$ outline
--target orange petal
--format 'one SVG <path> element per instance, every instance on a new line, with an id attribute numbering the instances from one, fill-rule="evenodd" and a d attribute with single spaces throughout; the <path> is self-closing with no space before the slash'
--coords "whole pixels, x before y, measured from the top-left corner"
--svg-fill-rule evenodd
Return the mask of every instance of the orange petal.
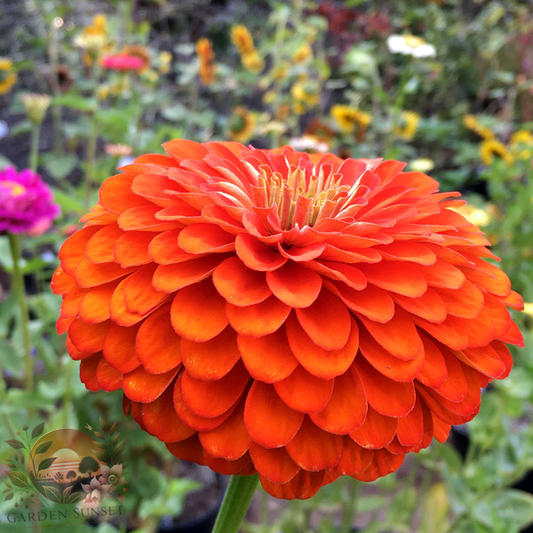
<path id="1" fill-rule="evenodd" d="M 315 495 L 322 486 L 324 481 L 325 475 L 324 471 L 318 472 L 311 472 L 304 470 L 300 470 L 291 480 L 285 483 L 274 483 L 265 478 L 260 475 L 260 481 L 264 490 L 272 496 L 278 499 L 285 499 L 289 500 L 300 499 L 308 499 Z"/>
<path id="2" fill-rule="evenodd" d="M 379 449 L 388 445 L 392 440 L 396 434 L 398 422 L 398 418 L 383 416 L 369 406 L 366 418 L 363 424 L 350 433 L 350 438 L 363 447 L 369 449 Z"/>
<path id="3" fill-rule="evenodd" d="M 222 230 L 218 225 L 203 223 L 189 225 L 181 231 L 178 237 L 178 245 L 185 251 L 193 254 L 204 253 L 218 253 L 231 251 L 235 249 L 234 241 L 236 237 Z"/>
<path id="4" fill-rule="evenodd" d="M 382 255 L 386 259 L 398 260 L 403 261 L 408 261 L 424 265 L 429 265 L 434 264 L 437 258 L 434 252 L 422 244 L 409 241 L 397 241 L 387 245 L 377 247 L 377 249 Z"/>
<path id="5" fill-rule="evenodd" d="M 308 307 L 317 299 L 322 287 L 322 279 L 320 275 L 312 271 L 302 267 L 292 262 L 288 262 L 277 270 L 267 272 L 266 279 L 269 288 L 276 297 L 286 304 L 292 307 Z"/>
<path id="6" fill-rule="evenodd" d="M 335 468 L 336 473 L 343 475 L 348 475 L 352 476 L 365 470 L 369 466 L 374 454 L 374 452 L 359 445 L 349 437 L 344 437 L 343 442 L 343 451 L 339 462 Z"/>
<path id="7" fill-rule="evenodd" d="M 422 332 L 420 336 L 423 342 L 424 352 L 424 361 L 421 369 L 417 377 L 418 380 L 429 387 L 435 388 L 439 388 L 447 378 L 448 372 L 444 358 L 436 343 L 424 334 Z"/>
<path id="8" fill-rule="evenodd" d="M 303 422 L 304 414 L 291 409 L 280 399 L 272 385 L 255 381 L 249 390 L 246 401 L 244 415 L 244 421 L 249 434 L 255 443 L 266 448 L 278 448 L 285 445 L 291 441 Z"/>
<path id="9" fill-rule="evenodd" d="M 404 383 L 396 382 L 382 375 L 369 364 L 364 358 L 357 359 L 357 369 L 362 379 L 368 403 L 377 411 L 383 415 L 394 417 L 404 417 L 412 410 L 415 404 L 416 398 L 414 387 L 412 382 Z"/>
<path id="10" fill-rule="evenodd" d="M 110 301 L 113 293 L 116 288 L 117 284 L 116 282 L 110 282 L 110 283 L 98 286 L 88 290 L 80 304 L 79 313 L 79 317 L 84 321 L 88 323 L 100 323 L 110 319 Z"/>
<path id="11" fill-rule="evenodd" d="M 499 297 L 507 297 L 511 290 L 511 284 L 509 279 L 505 273 L 499 268 L 487 262 L 476 258 L 477 268 L 462 266 L 461 267 L 462 272 L 467 276 L 469 280 L 481 289 Z M 469 255 L 468 259 L 472 259 Z"/>
<path id="12" fill-rule="evenodd" d="M 204 448 L 204 459 L 205 463 L 210 469 L 223 475 L 251 475 L 255 473 L 249 454 L 247 453 L 235 461 L 229 461 L 223 458 L 211 456 Z"/>
<path id="13" fill-rule="evenodd" d="M 61 262 L 61 267 L 64 272 L 69 275 L 73 275 L 74 271 L 79 264 L 85 257 L 85 251 L 88 240 L 101 228 L 98 226 L 89 227 L 83 228 L 72 235 L 64 242 L 59 251 L 59 258 Z"/>
<path id="14" fill-rule="evenodd" d="M 175 297 L 172 304 L 171 311 L 172 326 L 177 333 L 183 337 L 196 342 L 202 342 L 212 339 L 224 330 L 228 323 L 228 319 L 226 316 L 225 301 L 218 293 L 210 280 L 205 280 L 181 289 Z"/>
<path id="15" fill-rule="evenodd" d="M 485 310 L 488 311 L 493 327 L 494 337 L 498 338 L 505 334 L 509 329 L 511 325 L 511 318 L 508 310 L 498 299 L 490 294 L 485 294 L 484 298 L 485 300 Z"/>
<path id="16" fill-rule="evenodd" d="M 448 313 L 455 316 L 471 319 L 476 318 L 481 312 L 483 308 L 485 300 L 482 291 L 471 282 L 466 279 L 462 287 L 454 290 L 441 288 L 436 290 L 446 307 Z"/>
<path id="17" fill-rule="evenodd" d="M 179 373 L 175 383 L 173 395 L 174 407 L 179 418 L 188 426 L 199 432 L 212 430 L 217 427 L 225 420 L 229 417 L 233 410 L 232 408 L 228 409 L 225 413 L 217 417 L 209 418 L 200 417 L 193 413 L 186 404 L 183 399 L 182 389 L 181 385 L 183 373 Z"/>
<path id="18" fill-rule="evenodd" d="M 406 361 L 415 360 L 418 356 L 421 345 L 421 341 L 411 316 L 401 308 L 397 307 L 393 318 L 385 324 L 376 323 L 369 320 L 364 317 L 359 317 L 374 339 L 392 355 L 402 360 Z"/>
<path id="19" fill-rule="evenodd" d="M 273 383 L 284 379 L 292 373 L 298 365 L 298 361 L 294 356 L 289 348 L 284 329 L 281 328 L 273 333 L 259 337 L 253 337 L 238 335 L 238 347 L 243 361 L 248 371 L 253 378 L 267 383 Z"/>
<path id="20" fill-rule="evenodd" d="M 185 339 L 181 339 L 181 359 L 189 375 L 197 380 L 210 381 L 219 380 L 230 372 L 240 358 L 240 353 L 237 344 L 237 336 L 235 332 L 231 327 L 227 327 L 222 333 L 210 340 L 203 342 L 196 342 Z"/>
<path id="21" fill-rule="evenodd" d="M 124 232 L 115 224 L 111 224 L 103 227 L 89 239 L 86 246 L 85 255 L 87 259 L 94 263 L 99 263 L 114 262 L 114 245 L 117 240 Z"/>
<path id="22" fill-rule="evenodd" d="M 401 465 L 405 457 L 404 455 L 395 455 L 384 449 L 380 450 L 376 450 L 372 460 L 366 470 L 354 476 L 357 480 L 370 482 L 387 475 L 397 470 Z"/>
<path id="23" fill-rule="evenodd" d="M 370 265 L 358 265 L 361 270 L 366 277 L 368 282 L 382 289 L 413 298 L 421 296 L 427 291 L 427 282 L 416 266 L 399 262 L 383 261 L 382 262 Z"/>
<path id="24" fill-rule="evenodd" d="M 462 287 L 466 278 L 462 271 L 457 267 L 448 262 L 438 258 L 437 261 L 432 265 L 418 267 L 419 270 L 425 278 L 428 285 L 441 288 L 454 289 L 458 289 Z"/>
<path id="25" fill-rule="evenodd" d="M 171 230 L 180 228 L 182 224 L 171 222 L 163 222 L 156 218 L 156 214 L 162 209 L 160 207 L 153 204 L 149 204 L 130 208 L 122 213 L 119 217 L 117 221 L 120 228 L 126 231 L 150 231 L 150 232 Z"/>
<path id="26" fill-rule="evenodd" d="M 282 266 L 287 262 L 287 258 L 283 257 L 274 247 L 263 243 L 258 240 L 253 236 L 245 233 L 240 233 L 235 240 L 235 247 L 237 255 L 249 269 L 260 271 L 272 271 Z"/>
<path id="27" fill-rule="evenodd" d="M 214 255 L 212 256 L 202 257 L 168 265 L 159 265 L 155 271 L 152 282 L 155 289 L 162 292 L 171 293 L 183 288 L 197 283 L 209 277 L 215 270 L 220 263 L 222 257 Z"/>
<path id="28" fill-rule="evenodd" d="M 259 303 L 267 299 L 272 293 L 265 279 L 265 275 L 263 273 L 247 268 L 238 257 L 231 257 L 224 260 L 216 269 L 213 274 L 213 283 L 220 294 L 230 303 L 240 307 L 247 306 Z"/>
<path id="29" fill-rule="evenodd" d="M 328 433 L 316 426 L 309 418 L 305 417 L 303 422 L 299 430 L 294 437 L 286 446 L 286 450 L 296 464 L 305 470 L 314 472 L 335 467 L 339 463 L 343 448 L 343 440 L 342 436 Z"/>
<path id="30" fill-rule="evenodd" d="M 314 270 L 324 276 L 340 282 L 345 286 L 345 285 L 357 291 L 367 288 L 367 282 L 366 278 L 360 270 L 352 265 L 349 265 L 344 263 L 328 261 L 312 261 L 306 264 L 307 268 Z"/>
<path id="31" fill-rule="evenodd" d="M 422 328 L 428 335 L 455 350 L 461 350 L 467 347 L 469 343 L 466 320 L 449 315 L 448 316 L 445 321 L 439 324 L 435 324 L 421 318 L 415 316 L 413 319 L 419 328 Z"/>
<path id="32" fill-rule="evenodd" d="M 168 450 L 177 457 L 183 460 L 193 462 L 201 465 L 205 465 L 203 451 L 203 447 L 200 442 L 197 433 L 187 439 L 178 442 L 166 443 Z"/>
<path id="33" fill-rule="evenodd" d="M 64 295 L 60 310 L 60 316 L 67 318 L 78 318 L 79 310 L 81 302 L 87 293 L 88 291 L 75 286 L 70 292 Z"/>
<path id="34" fill-rule="evenodd" d="M 364 422 L 367 414 L 368 407 L 365 393 L 361 379 L 357 373 L 348 372 L 335 378 L 333 390 L 330 400 L 322 411 L 310 414 L 311 420 L 319 427 L 327 432 L 342 435 L 350 433 Z"/>
<path id="35" fill-rule="evenodd" d="M 404 446 L 414 446 L 420 442 L 424 434 L 424 419 L 421 401 L 418 397 L 414 409 L 405 417 L 398 419 L 397 437 L 400 444 Z"/>
<path id="36" fill-rule="evenodd" d="M 307 262 L 320 257 L 326 246 L 324 242 L 316 242 L 303 247 L 294 246 L 291 244 L 284 246 L 284 243 L 278 243 L 278 250 L 282 256 L 294 262 Z"/>
<path id="37" fill-rule="evenodd" d="M 94 392 L 101 390 L 96 378 L 96 374 L 97 370 L 101 357 L 101 353 L 97 353 L 92 356 L 88 358 L 82 360 L 80 364 L 80 379 L 87 389 Z"/>
<path id="38" fill-rule="evenodd" d="M 119 372 L 109 365 L 104 357 L 101 358 L 96 371 L 96 379 L 98 384 L 101 389 L 108 391 L 113 391 L 122 388 L 123 374 Z"/>
<path id="39" fill-rule="evenodd" d="M 261 476 L 274 483 L 282 484 L 288 482 L 298 473 L 300 469 L 286 451 L 284 447 L 267 449 L 252 442 L 250 449 L 250 455 L 257 471 Z"/>
<path id="40" fill-rule="evenodd" d="M 59 266 L 55 271 L 52 277 L 50 285 L 53 293 L 57 295 L 61 295 L 65 294 L 69 292 L 75 287 L 75 283 L 72 277 L 70 276 Z"/>
<path id="41" fill-rule="evenodd" d="M 275 296 L 271 296 L 264 301 L 257 304 L 244 307 L 240 307 L 227 303 L 226 308 L 227 316 L 232 327 L 240 334 L 248 336 L 264 336 L 275 332 L 283 325 L 291 310 L 291 308 L 279 300 Z"/>
<path id="42" fill-rule="evenodd" d="M 339 350 L 345 346 L 350 335 L 351 323 L 349 311 L 343 303 L 328 290 L 323 290 L 313 304 L 309 307 L 296 309 L 296 314 L 301 326 L 307 334 L 317 345 L 326 350 Z"/>
<path id="43" fill-rule="evenodd" d="M 106 208 L 115 213 L 121 213 L 133 207 L 148 204 L 144 198 L 138 196 L 131 191 L 131 185 L 136 175 L 129 172 L 125 172 L 111 177 L 105 180 L 102 185 L 99 192 L 100 203 Z"/>
<path id="44" fill-rule="evenodd" d="M 95 352 L 82 352 L 75 347 L 71 340 L 68 334 L 65 342 L 67 351 L 70 357 L 74 360 L 81 360 L 92 356 Z"/>
<path id="45" fill-rule="evenodd" d="M 460 402 L 466 397 L 468 390 L 468 385 L 461 364 L 454 353 L 442 346 L 441 350 L 447 369 L 448 375 L 441 387 L 433 389 L 440 395 L 453 402 Z"/>
<path id="46" fill-rule="evenodd" d="M 244 424 L 243 415 L 244 402 L 242 400 L 241 405 L 236 407 L 228 418 L 216 428 L 210 431 L 200 433 L 199 437 L 205 451 L 214 457 L 221 457 L 229 461 L 235 461 L 244 455 L 248 450 L 252 442 Z"/>
<path id="47" fill-rule="evenodd" d="M 190 259 L 196 258 L 199 256 L 184 252 L 178 245 L 178 237 L 181 229 L 177 230 L 172 230 L 163 232 L 155 236 L 150 243 L 148 250 L 149 255 L 157 264 L 166 265 L 184 261 Z"/>
<path id="48" fill-rule="evenodd" d="M 180 338 L 175 332 L 172 326 L 170 318 L 170 306 L 166 305 L 153 312 L 141 325 L 136 336 L 135 352 L 139 360 L 147 372 L 153 374 L 159 374 L 167 372 L 179 365 L 181 361 Z"/>
<path id="49" fill-rule="evenodd" d="M 164 442 L 176 442 L 184 440 L 188 438 L 195 433 L 195 430 L 188 427 L 183 422 L 177 415 L 174 407 L 173 398 L 173 391 L 172 387 L 168 387 L 162 395 L 152 402 L 143 404 L 142 409 L 142 420 L 147 432 Z"/>
<path id="50" fill-rule="evenodd" d="M 174 369 L 166 373 L 156 375 L 147 373 L 141 365 L 138 368 L 124 375 L 122 388 L 127 397 L 136 402 L 145 403 L 150 403 L 157 399 L 167 388 L 173 380 L 179 369 Z"/>
<path id="51" fill-rule="evenodd" d="M 325 380 L 314 376 L 306 371 L 302 366 L 298 366 L 286 379 L 274 383 L 274 387 L 281 400 L 290 408 L 304 413 L 317 412 L 321 411 L 327 404 L 331 396 L 333 390 L 334 380 Z"/>
<path id="52" fill-rule="evenodd" d="M 356 313 L 364 316 L 375 322 L 384 323 L 388 322 L 394 316 L 394 302 L 388 292 L 372 285 L 368 285 L 364 290 L 357 291 L 334 282 L 333 284 L 327 283 L 325 286 L 329 289 L 333 285 L 333 291 L 345 304 L 350 309 Z"/>
<path id="53" fill-rule="evenodd" d="M 103 345 L 104 356 L 110 365 L 123 374 L 130 372 L 137 368 L 140 364 L 135 352 L 135 345 L 137 332 L 139 328 L 137 326 L 131 327 L 124 327 L 111 323 L 104 340 Z"/>
<path id="54" fill-rule="evenodd" d="M 350 317 L 351 324 L 350 333 L 348 340 L 344 347 L 339 350 L 325 350 L 313 342 L 300 325 L 294 314 L 291 314 L 286 323 L 286 330 L 290 348 L 292 352 L 300 363 L 307 371 L 316 376 L 325 379 L 330 379 L 345 373 L 352 363 L 357 353 L 359 344 L 359 330 L 354 319 Z"/>
<path id="55" fill-rule="evenodd" d="M 447 313 L 447 308 L 443 300 L 438 292 L 432 288 L 428 288 L 426 292 L 421 296 L 417 298 L 410 298 L 396 294 L 393 295 L 395 302 L 400 305 L 403 309 L 412 314 L 423 318 L 434 323 L 441 323 L 446 319 Z"/>
<path id="56" fill-rule="evenodd" d="M 154 237 L 152 233 L 146 232 L 142 232 L 131 231 L 125 233 L 117 239 L 114 248 L 114 260 L 124 268 L 141 265 L 151 262 L 152 258 L 148 254 L 148 248 Z"/>
<path id="57" fill-rule="evenodd" d="M 79 319 L 75 319 L 70 325 L 68 330 L 68 334 L 72 342 L 79 351 L 92 353 L 101 351 L 103 347 L 105 337 L 111 323 L 108 321 L 97 324 L 88 324 Z"/>
<path id="58" fill-rule="evenodd" d="M 184 401 L 191 411 L 197 415 L 206 418 L 212 418 L 220 416 L 231 408 L 236 403 L 243 393 L 249 380 L 249 375 L 244 367 L 243 363 L 238 363 L 227 375 L 216 381 L 202 381 L 192 378 L 187 371 L 184 371 L 181 383 L 181 388 Z"/>
<path id="59" fill-rule="evenodd" d="M 144 317 L 140 314 L 131 312 L 126 308 L 125 301 L 125 295 L 124 295 L 126 284 L 129 278 L 127 278 L 120 281 L 113 292 L 109 304 L 110 318 L 117 324 L 123 326 L 131 326 L 140 322 Z"/>
<path id="60" fill-rule="evenodd" d="M 59 335 L 63 335 L 67 331 L 74 319 L 73 318 L 69 318 L 59 317 L 56 323 L 56 330 Z"/>
<path id="61" fill-rule="evenodd" d="M 498 354 L 490 344 L 481 348 L 470 348 L 466 349 L 461 352 L 455 352 L 455 354 L 461 361 L 475 369 L 479 372 L 491 378 L 500 378 L 508 369 L 506 362 L 502 361 Z"/>
<path id="62" fill-rule="evenodd" d="M 392 355 L 374 340 L 372 336 L 363 328 L 361 330 L 360 347 L 363 356 L 378 372 L 391 379 L 398 382 L 409 382 L 416 378 L 420 371 L 424 363 L 424 351 L 423 346 L 421 343 L 418 356 L 414 359 L 410 361 L 404 361 L 397 358 Z"/>
<path id="63" fill-rule="evenodd" d="M 84 258 L 80 263 L 74 272 L 74 278 L 79 286 L 83 288 L 89 288 L 104 284 L 117 279 L 121 278 L 134 271 L 136 267 L 130 267 L 126 269 L 115 263 L 109 263 L 95 264 Z"/>
<path id="64" fill-rule="evenodd" d="M 164 292 L 160 292 L 153 288 L 152 283 L 152 278 L 156 267 L 153 263 L 141 267 L 133 274 L 128 277 L 124 287 L 124 300 L 126 308 L 129 312 L 145 315 L 163 302 L 169 296 Z"/>

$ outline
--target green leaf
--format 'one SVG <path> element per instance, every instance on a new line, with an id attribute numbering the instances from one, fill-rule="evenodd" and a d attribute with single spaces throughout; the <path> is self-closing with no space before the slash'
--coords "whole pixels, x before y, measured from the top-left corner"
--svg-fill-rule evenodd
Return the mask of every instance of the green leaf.
<path id="1" fill-rule="evenodd" d="M 6 157 L 0 154 L 0 170 L 2 170 L 10 166 L 14 166 L 14 164 Z"/>
<path id="2" fill-rule="evenodd" d="M 383 507 L 387 504 L 389 500 L 385 496 L 363 496 L 357 499 L 357 509 L 359 513 L 363 513 L 367 512 L 374 511 Z"/>
<path id="3" fill-rule="evenodd" d="M 9 492 L 11 493 L 7 494 L 4 500 L 5 501 L 11 500 L 13 497 L 13 493 Z"/>
<path id="4" fill-rule="evenodd" d="M 51 457 L 45 459 L 39 464 L 38 471 L 39 473 L 41 470 L 45 470 L 49 468 L 57 459 L 57 457 Z"/>
<path id="5" fill-rule="evenodd" d="M 6 440 L 5 442 L 10 446 L 15 449 L 23 449 L 25 448 L 23 443 L 21 441 L 14 439 L 10 439 L 12 440 Z"/>
<path id="6" fill-rule="evenodd" d="M 26 477 L 23 473 L 15 471 L 10 471 L 12 472 L 6 472 L 14 486 L 21 488 L 24 488 L 28 486 L 27 478 Z"/>
<path id="7" fill-rule="evenodd" d="M 493 522 L 492 518 L 492 514 L 500 519 L 505 526 L 520 529 L 527 525 L 533 523 L 533 495 L 516 489 L 507 489 L 482 501 L 474 507 L 472 513 L 479 522 L 486 525 L 491 526 Z M 492 511 L 489 516 L 488 510 Z"/>
<path id="8" fill-rule="evenodd" d="M 57 503 L 61 503 L 61 495 L 58 489 L 54 487 L 50 486 L 44 486 L 44 489 L 46 497 L 51 501 Z"/>
<path id="9" fill-rule="evenodd" d="M 54 194 L 55 200 L 59 205 L 63 213 L 73 212 L 76 213 L 82 213 L 84 208 L 82 202 L 63 192 L 56 187 L 52 187 Z"/>
<path id="10" fill-rule="evenodd" d="M 43 432 L 45 423 L 43 421 L 34 428 L 31 435 L 32 435 L 32 438 L 36 438 L 40 436 Z"/>
<path id="11" fill-rule="evenodd" d="M 42 442 L 37 448 L 35 453 L 36 455 L 44 453 L 48 450 L 53 443 L 53 441 L 45 441 L 47 442 Z"/>
<path id="12" fill-rule="evenodd" d="M 76 167 L 79 161 L 77 156 L 73 154 L 68 154 L 60 156 L 52 154 L 46 154 L 43 158 L 43 162 L 46 169 L 56 180 L 64 180 Z"/>
<path id="13" fill-rule="evenodd" d="M 74 94 L 66 94 L 55 97 L 52 102 L 52 105 L 58 105 L 75 109 L 82 111 L 94 111 L 96 108 L 96 101 L 92 99 L 85 98 Z"/>
<path id="14" fill-rule="evenodd" d="M 64 502 L 67 497 L 71 495 L 71 490 L 72 492 L 73 485 L 70 485 L 72 486 L 67 487 L 63 490 L 62 497 L 62 501 Z"/>
<path id="15" fill-rule="evenodd" d="M 65 502 L 65 503 L 70 504 L 78 503 L 79 502 L 85 498 L 85 494 L 78 492 L 77 492 L 73 494 L 70 494 Z"/>

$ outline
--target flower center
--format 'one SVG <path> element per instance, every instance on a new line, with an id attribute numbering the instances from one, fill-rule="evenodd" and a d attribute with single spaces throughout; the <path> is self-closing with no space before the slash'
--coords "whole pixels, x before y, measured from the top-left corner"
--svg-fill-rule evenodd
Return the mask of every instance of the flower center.
<path id="1" fill-rule="evenodd" d="M 356 195 L 359 184 L 355 182 L 353 186 L 342 184 L 341 175 L 332 173 L 326 175 L 322 166 L 316 175 L 314 168 L 312 172 L 301 167 L 291 168 L 285 178 L 279 171 L 275 171 L 267 165 L 263 165 L 259 168 L 258 187 L 253 187 L 253 199 L 257 207 L 264 208 L 270 208 L 276 205 L 281 229 L 286 230 L 290 229 L 297 224 L 299 227 L 316 225 L 320 220 L 326 217 L 350 216 L 346 209 Z"/>
<path id="2" fill-rule="evenodd" d="M 10 180 L 0 180 L 0 187 L 2 187 L 10 190 L 12 196 L 14 197 L 18 197 L 22 195 L 26 192 L 26 188 L 24 186 L 17 182 Z"/>
<path id="3" fill-rule="evenodd" d="M 111 474 L 108 479 L 108 482 L 111 484 L 116 484 L 118 481 L 118 477 L 116 475 L 112 474 Z"/>
<path id="4" fill-rule="evenodd" d="M 410 35 L 405 35 L 404 38 L 405 44 L 409 47 L 415 49 L 425 44 L 424 40 L 416 36 Z"/>

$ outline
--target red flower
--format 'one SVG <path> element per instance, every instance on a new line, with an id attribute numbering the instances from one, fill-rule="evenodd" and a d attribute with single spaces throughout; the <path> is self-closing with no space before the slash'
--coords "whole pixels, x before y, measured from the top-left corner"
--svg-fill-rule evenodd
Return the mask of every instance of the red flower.
<path id="1" fill-rule="evenodd" d="M 142 70 L 145 66 L 145 61 L 140 57 L 132 55 L 120 54 L 113 55 L 107 56 L 102 59 L 102 65 L 105 69 L 123 71 L 138 71 Z"/>
<path id="2" fill-rule="evenodd" d="M 505 343 L 522 345 L 522 338 L 506 307 L 522 308 L 522 301 L 503 272 L 485 260 L 493 256 L 481 231 L 450 208 L 461 204 L 458 193 L 438 193 L 438 183 L 421 172 L 403 172 L 404 164 L 394 161 L 340 159 L 332 155 L 310 155 L 285 148 L 270 151 L 250 149 L 236 143 L 197 143 L 178 139 L 164 145 L 169 156 L 144 155 L 102 184 L 99 204 L 83 219 L 85 226 L 64 243 L 52 285 L 64 298 L 57 330 L 68 333 L 67 344 L 71 357 L 81 361 L 81 379 L 90 390 L 124 390 L 126 408 L 144 429 L 165 442 L 175 456 L 206 465 L 223 474 L 259 474 L 264 489 L 280 498 L 307 498 L 342 474 L 370 481 L 398 469 L 406 453 L 427 447 L 434 437 L 444 442 L 452 424 L 463 424 L 478 413 L 481 387 L 508 374 L 513 363 Z"/>

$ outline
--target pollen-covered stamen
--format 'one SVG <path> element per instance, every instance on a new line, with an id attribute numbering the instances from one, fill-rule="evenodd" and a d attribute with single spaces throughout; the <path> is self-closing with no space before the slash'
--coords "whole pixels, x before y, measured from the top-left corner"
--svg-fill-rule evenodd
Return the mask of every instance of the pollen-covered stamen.
<path id="1" fill-rule="evenodd" d="M 0 180 L 0 189 L 5 188 L 3 189 L 8 189 L 13 197 L 17 197 L 22 195 L 26 192 L 26 188 L 19 183 L 11 180 Z"/>
<path id="2" fill-rule="evenodd" d="M 292 166 L 286 178 L 279 171 L 274 171 L 267 165 L 261 165 L 257 186 L 252 186 L 252 200 L 257 208 L 267 208 L 276 205 L 281 229 L 288 230 L 298 224 L 299 227 L 316 225 L 322 218 L 335 217 L 346 209 L 352 202 L 356 194 L 359 184 L 351 186 L 342 184 L 342 175 L 333 173 L 325 173 L 323 167 L 319 168 L 316 174 L 316 166 L 312 173 L 307 175 L 304 168 Z M 348 212 L 343 216 L 351 216 Z M 359 206 L 357 201 L 354 206 Z"/>

